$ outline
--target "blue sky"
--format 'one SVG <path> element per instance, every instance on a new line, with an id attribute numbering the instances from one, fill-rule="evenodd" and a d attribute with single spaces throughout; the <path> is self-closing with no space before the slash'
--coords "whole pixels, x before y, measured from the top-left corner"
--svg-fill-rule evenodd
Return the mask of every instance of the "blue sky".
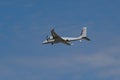
<path id="1" fill-rule="evenodd" d="M 118 0 L 63 0 L 0 0 L 0 80 L 57 80 L 120 80 L 120 36 L 119 38 L 120 30 L 120 15 L 119 17 L 120 11 L 119 12 L 120 4 L 119 6 L 120 1 Z M 93 41 L 87 42 L 88 41 L 78 42 L 73 42 L 74 44 L 73 46 L 69 46 L 61 44 L 49 45 L 43 45 L 41 44 L 45 37 L 50 34 L 50 29 L 54 27 L 57 33 L 62 36 L 79 36 L 81 29 L 85 25 L 88 29 L 88 36 Z"/>

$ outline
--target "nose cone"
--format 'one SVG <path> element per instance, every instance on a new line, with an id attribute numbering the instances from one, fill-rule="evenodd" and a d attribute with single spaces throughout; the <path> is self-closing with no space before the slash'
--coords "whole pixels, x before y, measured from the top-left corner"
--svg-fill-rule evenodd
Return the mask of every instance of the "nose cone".
<path id="1" fill-rule="evenodd" d="M 46 40 L 41 43 L 43 44 L 47 44 L 49 42 Z"/>

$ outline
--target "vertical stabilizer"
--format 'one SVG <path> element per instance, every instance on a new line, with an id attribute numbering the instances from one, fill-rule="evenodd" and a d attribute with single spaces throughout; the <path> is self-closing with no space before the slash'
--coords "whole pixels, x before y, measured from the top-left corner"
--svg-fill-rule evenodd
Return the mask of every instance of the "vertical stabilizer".
<path id="1" fill-rule="evenodd" d="M 83 27 L 81 34 L 82 37 L 86 37 L 87 31 L 87 27 Z"/>
<path id="2" fill-rule="evenodd" d="M 87 36 L 87 27 L 83 27 L 81 34 L 82 39 L 84 39 L 90 41 L 90 40 Z"/>

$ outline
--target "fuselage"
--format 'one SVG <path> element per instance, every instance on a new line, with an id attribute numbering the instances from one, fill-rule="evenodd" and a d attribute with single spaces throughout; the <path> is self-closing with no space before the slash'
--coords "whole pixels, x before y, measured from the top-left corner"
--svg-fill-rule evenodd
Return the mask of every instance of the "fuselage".
<path id="1" fill-rule="evenodd" d="M 60 37 L 63 39 L 68 42 L 80 40 L 82 39 L 82 36 L 78 37 Z M 43 40 L 43 44 L 53 43 L 51 44 L 62 42 L 58 39 L 51 38 L 47 39 L 44 41 Z"/>

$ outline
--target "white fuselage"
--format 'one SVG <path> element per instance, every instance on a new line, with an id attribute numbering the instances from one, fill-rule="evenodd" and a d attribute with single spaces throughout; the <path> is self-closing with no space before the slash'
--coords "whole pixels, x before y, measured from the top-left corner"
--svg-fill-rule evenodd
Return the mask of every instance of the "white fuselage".
<path id="1" fill-rule="evenodd" d="M 80 40 L 82 39 L 82 36 L 78 37 L 73 37 L 75 38 L 71 37 L 60 37 L 63 39 L 68 42 Z M 62 42 L 58 39 L 55 40 L 54 38 L 49 38 L 51 39 L 48 39 L 44 41 L 43 40 L 43 44 L 44 44 L 53 43 L 51 44 Z"/>

